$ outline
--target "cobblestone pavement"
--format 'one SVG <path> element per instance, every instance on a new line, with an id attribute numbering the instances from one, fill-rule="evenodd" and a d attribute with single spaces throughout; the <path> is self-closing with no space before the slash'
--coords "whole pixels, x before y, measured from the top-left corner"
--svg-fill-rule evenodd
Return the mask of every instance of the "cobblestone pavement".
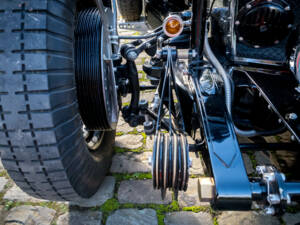
<path id="1" fill-rule="evenodd" d="M 192 165 L 190 172 L 189 189 L 185 192 L 179 194 L 178 201 L 174 201 L 174 196 L 170 191 L 163 201 L 160 197 L 160 192 L 153 190 L 151 180 L 151 168 L 148 160 L 151 154 L 153 139 L 144 135 L 142 127 L 130 128 L 120 116 L 115 146 L 116 154 L 114 155 L 111 168 L 103 184 L 99 190 L 91 199 L 80 202 L 49 202 L 30 197 L 19 189 L 8 176 L 0 164 L 0 224 L 7 225 L 96 225 L 104 224 L 111 225 L 210 225 L 242 225 L 275 225 L 279 224 L 294 225 L 300 223 L 300 214 L 297 210 L 298 206 L 290 208 L 284 216 L 280 217 L 267 216 L 258 210 L 241 212 L 237 211 L 216 211 L 210 207 L 209 203 L 200 201 L 198 194 L 198 178 L 206 176 L 201 156 L 191 153 Z M 243 155 L 248 174 L 254 173 L 254 165 L 261 164 L 277 163 L 273 156 L 258 152 L 250 155 L 244 154 Z M 143 55 L 137 60 L 140 77 L 140 82 L 149 83 L 141 67 L 147 56 Z M 142 97 L 150 101 L 154 92 L 142 92 Z M 130 97 L 123 98 L 123 105 L 128 104 Z M 123 34 L 132 35 L 131 31 Z"/>

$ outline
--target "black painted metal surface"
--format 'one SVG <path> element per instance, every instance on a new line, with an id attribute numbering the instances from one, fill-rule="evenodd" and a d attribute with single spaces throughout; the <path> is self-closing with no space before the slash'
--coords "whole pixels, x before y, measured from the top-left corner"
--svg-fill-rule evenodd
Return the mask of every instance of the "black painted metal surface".
<path id="1" fill-rule="evenodd" d="M 300 117 L 299 119 L 300 111 L 300 93 L 295 89 L 298 85 L 292 73 L 288 71 L 272 71 L 264 70 L 264 72 L 260 72 L 259 70 L 255 71 L 252 70 L 250 71 L 238 69 L 237 72 L 241 75 L 247 76 L 250 82 L 256 86 L 261 95 L 266 101 L 269 106 L 278 116 L 279 120 L 278 122 L 283 123 L 287 128 L 294 136 L 297 141 L 300 142 Z M 295 119 L 289 118 L 291 114 L 296 115 Z"/>
<path id="2" fill-rule="evenodd" d="M 216 194 L 215 203 L 218 208 L 235 209 L 250 209 L 252 200 L 252 192 L 251 188 L 244 165 L 238 142 L 230 116 L 229 116 L 225 106 L 225 100 L 220 89 L 214 94 L 208 95 L 202 88 L 196 75 L 193 79 L 195 90 L 196 100 L 205 137 L 207 147 L 210 159 L 212 172 L 214 177 L 216 188 Z"/>

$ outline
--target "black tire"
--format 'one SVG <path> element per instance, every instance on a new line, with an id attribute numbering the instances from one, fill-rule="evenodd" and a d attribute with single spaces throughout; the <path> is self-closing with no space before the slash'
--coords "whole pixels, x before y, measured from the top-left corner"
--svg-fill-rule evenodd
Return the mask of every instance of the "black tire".
<path id="1" fill-rule="evenodd" d="M 126 22 L 127 21 L 138 21 L 142 12 L 143 3 L 142 0 L 118 0 L 118 8 L 120 13 Z"/>
<path id="2" fill-rule="evenodd" d="M 99 150 L 93 153 L 88 150 L 81 131 L 82 123 L 78 108 L 74 70 L 73 48 L 74 28 L 76 9 L 76 1 L 72 0 L 2 0 L 0 4 L 0 137 L 0 145 L 2 161 L 10 176 L 22 190 L 35 197 L 51 200 L 73 200 L 91 197 L 98 189 L 105 176 L 111 162 L 115 132 L 106 132 Z"/>

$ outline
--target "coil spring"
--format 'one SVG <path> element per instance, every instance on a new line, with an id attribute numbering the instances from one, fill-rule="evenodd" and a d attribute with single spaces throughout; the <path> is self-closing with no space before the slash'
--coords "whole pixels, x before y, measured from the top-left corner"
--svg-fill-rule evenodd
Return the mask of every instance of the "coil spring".
<path id="1" fill-rule="evenodd" d="M 166 189 L 171 189 L 175 191 L 185 191 L 187 190 L 189 175 L 189 156 L 188 145 L 186 137 L 182 134 L 174 134 L 170 136 L 168 133 L 159 132 L 155 138 L 153 150 L 152 170 L 153 180 L 153 185 L 154 189 L 161 189 L 163 197 L 164 197 Z"/>

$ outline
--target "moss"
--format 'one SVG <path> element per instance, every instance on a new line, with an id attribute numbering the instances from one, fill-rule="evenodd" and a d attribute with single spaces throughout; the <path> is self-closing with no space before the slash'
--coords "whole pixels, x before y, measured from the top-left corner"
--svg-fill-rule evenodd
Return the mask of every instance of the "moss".
<path id="1" fill-rule="evenodd" d="M 9 177 L 9 176 L 7 172 L 6 171 L 2 171 L 1 173 L 0 171 L 0 177 L 10 178 Z"/>
<path id="2" fill-rule="evenodd" d="M 192 206 L 190 207 L 183 207 L 182 210 L 185 211 L 191 211 L 195 213 L 202 212 L 210 212 L 211 214 L 212 210 L 210 207 L 202 206 Z"/>
<path id="3" fill-rule="evenodd" d="M 214 225 L 218 225 L 218 222 L 216 217 L 213 218 L 213 223 Z"/>
<path id="4" fill-rule="evenodd" d="M 251 161 L 253 168 L 256 168 L 258 164 L 255 158 L 255 155 L 252 153 L 248 153 L 248 155 Z"/>
<path id="5" fill-rule="evenodd" d="M 117 199 L 113 198 L 109 199 L 100 207 L 100 211 L 101 210 L 103 214 L 102 215 L 102 224 L 106 224 L 106 221 L 109 215 L 114 211 L 120 208 L 120 204 Z"/>
<path id="6" fill-rule="evenodd" d="M 120 136 L 124 135 L 124 132 L 116 132 L 116 136 Z"/>
<path id="7" fill-rule="evenodd" d="M 120 203 L 114 198 L 110 199 L 108 199 L 101 207 L 101 211 L 104 213 L 111 213 L 111 212 L 116 210 L 119 209 L 120 205 Z"/>
<path id="8" fill-rule="evenodd" d="M 135 205 L 131 203 L 124 203 L 126 204 L 122 204 L 120 208 L 125 209 L 131 208 L 135 208 Z"/>
<path id="9" fill-rule="evenodd" d="M 169 212 L 170 210 L 173 211 L 179 211 L 180 209 L 178 201 L 174 200 L 173 200 L 169 207 Z"/>
<path id="10" fill-rule="evenodd" d="M 145 57 L 140 58 L 142 59 L 142 65 L 146 64 L 145 63 L 147 58 Z M 143 72 L 144 72 L 144 71 L 143 70 Z"/>
<path id="11" fill-rule="evenodd" d="M 130 132 L 128 132 L 128 134 L 132 134 L 136 135 L 140 133 L 135 129 L 137 128 L 134 128 L 134 130 Z"/>
<path id="12" fill-rule="evenodd" d="M 114 147 L 114 151 L 117 153 L 132 152 L 140 152 L 144 149 L 142 147 L 137 149 L 128 149 L 116 147 Z"/>
<path id="13" fill-rule="evenodd" d="M 115 173 L 112 175 L 116 178 L 117 182 L 119 182 L 125 180 L 129 180 L 133 179 L 137 180 L 152 179 L 152 177 L 151 173 L 141 173 L 125 174 L 121 174 Z"/>
<path id="14" fill-rule="evenodd" d="M 199 178 L 208 177 L 206 175 L 200 174 L 192 174 L 188 176 L 190 177 L 188 178 Z"/>
<path id="15" fill-rule="evenodd" d="M 164 225 L 164 220 L 165 216 L 166 215 L 157 213 L 157 215 L 158 225 Z"/>
<path id="16" fill-rule="evenodd" d="M 147 136 L 143 131 L 141 134 L 143 137 L 143 141 L 142 141 L 144 145 L 146 144 Z"/>
<path id="17" fill-rule="evenodd" d="M 142 34 L 138 31 L 136 31 L 136 32 L 131 35 L 133 36 L 137 36 Z"/>

